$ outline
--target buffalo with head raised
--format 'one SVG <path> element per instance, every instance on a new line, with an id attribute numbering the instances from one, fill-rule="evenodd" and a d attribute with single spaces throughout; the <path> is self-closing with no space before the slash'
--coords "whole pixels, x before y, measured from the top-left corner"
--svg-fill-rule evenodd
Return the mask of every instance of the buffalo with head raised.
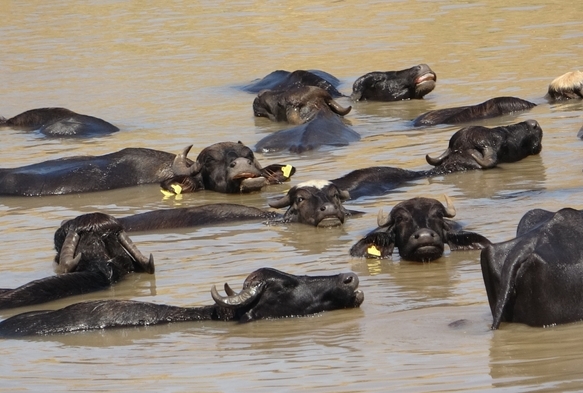
<path id="1" fill-rule="evenodd" d="M 421 64 L 410 68 L 398 71 L 374 72 L 367 73 L 356 80 L 353 85 L 353 91 L 351 98 L 355 101 L 371 100 L 372 101 L 396 101 L 412 99 L 421 99 L 435 88 L 436 82 L 436 75 L 427 64 Z"/>
<path id="2" fill-rule="evenodd" d="M 386 258 L 391 256 L 395 247 L 397 247 L 401 258 L 407 260 L 425 262 L 440 258 L 443 254 L 446 242 L 452 251 L 457 250 L 463 250 L 480 249 L 490 244 L 489 240 L 482 236 L 472 232 L 460 231 L 458 225 L 447 219 L 454 217 L 456 212 L 449 198 L 446 197 L 447 207 L 435 199 L 418 197 L 404 201 L 394 206 L 387 217 L 380 211 L 378 219 L 378 227 L 352 246 L 350 254 L 356 257 L 379 258 Z"/>
<path id="3" fill-rule="evenodd" d="M 101 213 L 93 213 L 79 216 L 74 219 L 65 221 L 55 233 L 54 241 L 57 254 L 55 258 L 57 276 L 49 277 L 33 281 L 15 289 L 0 289 L 0 309 L 32 305 L 46 302 L 66 297 L 104 289 L 119 281 L 130 272 L 141 272 L 154 273 L 154 264 L 153 257 L 146 258 L 137 248 L 128 236 L 120 223 L 114 217 Z"/>
<path id="4" fill-rule="evenodd" d="M 211 320 L 248 322 L 265 319 L 305 316 L 326 311 L 359 307 L 364 299 L 364 293 L 358 289 L 359 279 L 353 272 L 327 276 L 298 276 L 289 274 L 270 268 L 262 268 L 250 274 L 244 282 L 242 290 L 237 294 L 225 283 L 226 296 L 221 296 L 213 285 L 211 293 L 216 304 L 202 307 L 180 307 L 134 301 L 108 300 L 79 303 L 54 311 L 38 311 L 19 314 L 0 322 L 0 336 L 11 337 L 37 335 L 60 334 L 81 331 L 121 327 L 144 326 L 177 322 Z"/>
<path id="5" fill-rule="evenodd" d="M 8 119 L 0 117 L 0 127 L 4 126 L 27 131 L 37 130 L 48 137 L 90 137 L 106 135 L 119 131 L 119 128 L 101 119 L 91 116 L 76 113 L 65 108 L 40 108 L 27 111 Z"/>
<path id="6" fill-rule="evenodd" d="M 548 326 L 579 321 L 583 320 L 583 247 L 581 243 L 583 236 L 583 212 L 569 208 L 564 208 L 555 213 L 540 209 L 531 210 L 525 214 L 518 225 L 516 238 L 505 242 L 493 244 L 481 251 L 481 265 L 484 282 L 493 318 L 492 329 L 499 329 L 501 322 L 513 322 L 522 323 L 532 326 Z"/>

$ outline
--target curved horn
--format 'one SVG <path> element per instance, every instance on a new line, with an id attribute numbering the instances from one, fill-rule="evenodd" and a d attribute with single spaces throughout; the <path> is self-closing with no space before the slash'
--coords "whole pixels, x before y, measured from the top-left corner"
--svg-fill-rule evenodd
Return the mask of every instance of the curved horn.
<path id="1" fill-rule="evenodd" d="M 384 213 L 383 209 L 380 209 L 377 216 L 377 225 L 380 227 L 386 226 L 389 223 L 390 217 L 391 216 Z"/>
<path id="2" fill-rule="evenodd" d="M 211 288 L 211 295 L 216 304 L 220 306 L 228 307 L 232 308 L 245 306 L 249 304 L 256 299 L 258 295 L 262 292 L 265 284 L 264 282 L 260 282 L 255 285 L 252 285 L 237 294 L 232 291 L 229 287 L 229 291 L 225 291 L 228 293 L 233 293 L 233 295 L 229 295 L 226 297 L 222 297 L 218 292 L 215 285 Z M 226 283 L 225 289 L 228 287 Z"/>
<path id="3" fill-rule="evenodd" d="M 496 164 L 495 153 L 491 146 L 486 146 L 483 150 L 483 154 L 480 154 L 477 150 L 473 149 L 470 150 L 470 154 L 475 161 L 483 168 L 485 169 L 489 168 L 493 168 Z"/>
<path id="4" fill-rule="evenodd" d="M 224 285 L 224 289 L 226 293 L 229 296 L 233 296 L 237 294 L 231 289 L 231 287 L 227 284 L 229 283 L 225 283 Z"/>
<path id="5" fill-rule="evenodd" d="M 70 230 L 67 234 L 63 243 L 60 254 L 59 259 L 57 273 L 67 273 L 73 271 L 79 262 L 81 258 L 82 254 L 80 252 L 75 258 L 75 253 L 80 237 L 80 235 L 75 230 Z"/>
<path id="6" fill-rule="evenodd" d="M 444 153 L 443 153 L 439 156 L 435 158 L 430 157 L 429 155 L 426 155 L 426 160 L 430 165 L 435 166 L 440 165 L 451 153 L 451 152 L 450 148 L 447 148 Z"/>
<path id="7" fill-rule="evenodd" d="M 196 162 L 189 166 L 186 158 L 193 145 L 189 145 L 180 153 L 176 155 L 172 164 L 171 168 L 176 176 L 189 176 L 200 171 L 200 163 Z"/>
<path id="8" fill-rule="evenodd" d="M 121 231 L 118 235 L 118 239 L 122 245 L 144 271 L 151 274 L 155 272 L 154 261 L 151 253 L 148 259 L 142 254 L 131 240 L 125 231 Z"/>
<path id="9" fill-rule="evenodd" d="M 444 194 L 444 197 L 446 202 L 446 206 L 445 211 L 446 209 L 446 213 L 445 217 L 451 218 L 455 216 L 456 214 L 456 210 L 453 204 L 453 203 L 452 199 L 448 196 Z"/>
<path id="10" fill-rule="evenodd" d="M 286 195 L 274 201 L 268 201 L 269 206 L 275 208 L 281 208 L 286 207 L 291 205 L 291 199 L 288 191 Z"/>
<path id="11" fill-rule="evenodd" d="M 347 115 L 351 110 L 352 108 L 353 107 L 349 106 L 346 108 L 343 107 L 337 103 L 334 99 L 330 98 L 326 100 L 326 104 L 332 109 L 332 111 L 339 115 L 343 116 Z"/>

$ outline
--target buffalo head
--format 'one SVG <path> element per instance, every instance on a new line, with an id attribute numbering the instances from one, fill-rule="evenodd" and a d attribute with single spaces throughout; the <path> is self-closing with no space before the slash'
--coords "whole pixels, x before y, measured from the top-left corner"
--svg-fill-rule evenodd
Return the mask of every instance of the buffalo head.
<path id="1" fill-rule="evenodd" d="M 207 147 L 200 152 L 194 163 L 186 157 L 192 146 L 185 148 L 183 152 L 177 155 L 172 166 L 174 177 L 164 181 L 161 184 L 162 189 L 168 192 L 177 194 L 196 191 L 203 189 L 226 193 L 234 193 L 254 191 L 259 190 L 267 184 L 276 184 L 288 180 L 295 172 L 295 168 L 289 165 L 283 165 L 275 164 L 262 168 L 251 149 L 240 142 L 220 142 Z"/>
<path id="2" fill-rule="evenodd" d="M 283 121 L 296 125 L 305 123 L 311 120 L 321 111 L 330 112 L 343 116 L 350 112 L 351 107 L 344 108 L 338 104 L 326 90 L 313 86 L 294 85 L 284 90 L 266 90 L 259 92 L 253 103 L 253 109 L 255 117 L 266 117 L 273 121 Z"/>
<path id="3" fill-rule="evenodd" d="M 528 156 L 540 153 L 542 146 L 542 129 L 536 120 L 528 120 L 516 124 L 492 128 L 477 126 L 471 126 L 460 129 L 450 138 L 449 145 L 445 152 L 437 157 L 426 156 L 427 162 L 431 165 L 438 167 L 433 170 L 442 173 L 473 169 L 486 169 L 495 167 L 500 163 L 516 162 Z"/>
<path id="4" fill-rule="evenodd" d="M 276 208 L 288 207 L 283 218 L 283 222 L 296 222 L 303 223 L 315 226 L 334 226 L 343 224 L 346 216 L 351 214 L 343 207 L 342 202 L 350 197 L 347 192 L 342 191 L 335 185 L 328 181 L 308 181 L 297 185 L 291 188 L 285 196 L 276 201 L 269 202 L 270 206 Z"/>
<path id="5" fill-rule="evenodd" d="M 579 71 L 572 71 L 564 74 L 558 77 L 551 82 L 548 88 L 547 98 L 557 101 L 571 99 L 579 99 L 583 98 L 583 72 Z"/>
<path id="6" fill-rule="evenodd" d="M 478 234 L 470 232 L 456 231 L 454 223 L 446 219 L 455 217 L 455 210 L 450 199 L 446 196 L 447 207 L 435 199 L 419 197 L 407 200 L 396 205 L 387 216 L 380 212 L 377 220 L 378 228 L 368 234 L 351 248 L 350 255 L 359 257 L 386 258 L 392 255 L 394 247 L 398 247 L 401 258 L 414 261 L 430 261 L 442 257 L 444 250 L 444 243 L 448 244 L 451 250 L 465 250 L 482 248 L 490 243 L 487 239 Z"/>
<path id="7" fill-rule="evenodd" d="M 493 318 L 492 329 L 497 329 L 502 322 L 514 322 L 527 324 L 531 326 L 547 326 L 583 320 L 583 248 L 580 241 L 583 236 L 583 212 L 568 208 L 564 208 L 555 213 L 539 209 L 528 211 L 518 225 L 516 238 L 505 242 L 493 244 L 481 251 L 481 265 L 484 282 Z"/>
<path id="8" fill-rule="evenodd" d="M 356 101 L 364 100 L 387 101 L 395 101 L 411 99 L 420 99 L 435 88 L 436 80 L 436 75 L 427 64 L 421 64 L 404 70 L 383 72 L 373 72 L 363 75 L 354 82 L 351 98 Z"/>

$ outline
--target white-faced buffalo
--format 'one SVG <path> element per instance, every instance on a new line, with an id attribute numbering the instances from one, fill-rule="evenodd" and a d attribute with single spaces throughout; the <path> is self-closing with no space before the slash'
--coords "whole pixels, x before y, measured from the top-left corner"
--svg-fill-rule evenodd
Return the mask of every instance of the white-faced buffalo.
<path id="1" fill-rule="evenodd" d="M 274 183 L 285 180 L 296 171 L 292 166 L 272 165 L 262 169 L 250 149 L 240 143 L 224 142 L 206 147 L 195 163 L 185 158 L 189 148 L 179 155 L 156 150 L 141 148 L 127 148 L 114 153 L 98 156 L 81 156 L 62 158 L 16 168 L 0 168 L 0 195 L 23 196 L 40 196 L 102 191 L 145 184 L 160 183 L 172 192 L 187 192 L 206 189 L 222 192 L 235 192 L 258 189 L 268 183 Z"/>
<path id="2" fill-rule="evenodd" d="M 119 218 L 119 221 L 128 232 L 151 231 L 166 229 L 200 226 L 243 221 L 264 221 L 271 224 L 280 223 L 300 223 L 314 226 L 327 227 L 341 225 L 347 216 L 361 213 L 347 210 L 343 207 L 342 202 L 347 198 L 347 193 L 341 191 L 334 185 L 326 181 L 312 181 L 298 184 L 290 189 L 285 196 L 269 203 L 271 207 L 280 208 L 289 207 L 283 215 L 275 212 L 252 207 L 235 204 L 210 204 L 193 207 L 158 210 L 146 212 Z"/>
<path id="3" fill-rule="evenodd" d="M 353 91 L 351 97 L 354 101 L 361 101 L 365 100 L 376 101 L 396 101 L 412 99 L 421 99 L 435 88 L 436 82 L 436 75 L 427 64 L 421 64 L 410 68 L 398 71 L 376 72 L 367 73 L 356 80 L 353 85 Z"/>
<path id="4" fill-rule="evenodd" d="M 456 172 L 477 169 L 492 169 L 500 163 L 516 162 L 530 155 L 537 154 L 542 150 L 542 130 L 537 122 L 533 120 L 506 126 L 490 128 L 476 126 L 466 127 L 455 133 L 451 138 L 447 150 L 437 158 L 426 156 L 427 162 L 435 167 L 424 171 L 413 171 L 399 168 L 379 166 L 359 169 L 330 181 L 341 189 L 348 192 L 351 199 L 367 196 L 383 195 L 404 182 Z"/>
<path id="5" fill-rule="evenodd" d="M 333 97 L 339 97 L 343 95 L 336 89 L 340 83 L 338 79 L 332 75 L 323 71 L 317 70 L 312 70 L 308 71 L 302 70 L 298 70 L 291 72 L 282 70 L 278 70 L 273 72 L 261 79 L 243 87 L 243 90 L 252 93 L 258 93 L 263 90 L 285 90 L 293 86 L 314 86 L 325 90 Z"/>
<path id="6" fill-rule="evenodd" d="M 496 97 L 475 105 L 450 108 L 435 110 L 422 114 L 412 121 L 414 126 L 427 126 L 441 124 L 457 124 L 484 119 L 496 117 L 529 110 L 538 104 L 514 97 Z M 569 72 L 553 80 L 549 86 L 545 98 L 550 102 L 572 99 L 583 98 L 583 73 L 578 71 L 573 72 Z"/>
<path id="7" fill-rule="evenodd" d="M 440 202 L 434 199 L 418 197 L 404 201 L 393 207 L 387 218 L 380 210 L 378 218 L 378 227 L 352 246 L 350 254 L 356 257 L 379 258 L 386 258 L 392 255 L 394 247 L 398 247 L 400 258 L 407 260 L 425 262 L 437 259 L 443 255 L 445 242 L 447 243 L 452 251 L 481 249 L 490 244 L 489 240 L 479 234 L 459 230 L 459 225 L 447 219 L 455 216 L 456 211 L 448 197 L 446 196 L 447 207 L 443 206 Z"/>
<path id="8" fill-rule="evenodd" d="M 340 116 L 344 116 L 350 112 L 351 106 L 345 108 L 338 104 L 328 92 L 318 87 L 295 85 L 281 90 L 264 90 L 260 92 L 253 102 L 253 112 L 256 117 L 266 117 L 273 121 L 287 122 L 294 125 L 306 123 L 311 120 L 320 112 L 330 112 Z"/>
<path id="9" fill-rule="evenodd" d="M 30 110 L 8 119 L 0 117 L 0 127 L 5 126 L 21 130 L 29 131 L 36 130 L 49 137 L 92 137 L 106 135 L 119 131 L 119 128 L 101 119 L 91 116 L 76 113 L 64 108 L 40 108 Z"/>
<path id="10" fill-rule="evenodd" d="M 583 320 L 583 247 L 581 243 L 583 236 L 583 212 L 568 208 L 564 208 L 555 213 L 540 209 L 531 210 L 525 214 L 518 225 L 516 239 L 494 244 L 484 249 L 481 254 L 481 264 L 484 282 L 493 318 L 492 329 L 498 329 L 502 321 L 522 323 L 532 326 L 548 326 L 573 322 Z"/>
<path id="11" fill-rule="evenodd" d="M 365 298 L 363 292 L 358 289 L 359 279 L 353 272 L 327 276 L 297 276 L 268 268 L 262 268 L 250 274 L 245 281 L 240 292 L 236 293 L 225 283 L 226 297 L 221 296 L 213 285 L 211 295 L 215 301 L 214 305 L 199 307 L 181 307 L 134 301 L 107 300 L 79 303 L 54 311 L 37 311 L 19 314 L 0 322 L 0 336 L 5 337 L 58 334 L 89 330 L 162 324 L 178 322 L 210 320 L 249 322 L 264 319 L 305 316 L 326 311 L 359 307 Z"/>
<path id="12" fill-rule="evenodd" d="M 141 272 L 154 273 L 154 264 L 153 257 L 146 258 L 140 252 L 127 235 L 118 221 L 109 215 L 98 213 L 80 215 L 74 219 L 64 222 L 55 234 L 54 240 L 57 253 L 55 258 L 57 275 L 33 281 L 15 289 L 0 289 L 0 309 L 32 305 L 46 302 L 66 297 L 105 289 L 118 281 L 131 272 Z"/>

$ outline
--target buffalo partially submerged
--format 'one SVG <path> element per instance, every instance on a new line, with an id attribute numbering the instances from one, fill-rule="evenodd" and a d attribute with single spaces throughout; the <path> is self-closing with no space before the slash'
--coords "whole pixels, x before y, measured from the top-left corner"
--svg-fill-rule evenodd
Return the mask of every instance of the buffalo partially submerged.
<path id="1" fill-rule="evenodd" d="M 55 258 L 57 275 L 33 281 L 15 289 L 0 289 L 0 309 L 4 309 L 37 304 L 75 295 L 101 290 L 106 288 L 117 282 L 130 272 L 141 272 L 154 273 L 154 264 L 153 257 L 145 258 L 127 235 L 122 226 L 116 219 L 108 215 L 100 213 L 93 213 L 79 216 L 74 219 L 64 222 L 55 234 L 54 240 L 57 253 Z"/>
<path id="2" fill-rule="evenodd" d="M 299 223 L 322 227 L 327 227 L 341 225 L 347 216 L 359 213 L 345 209 L 341 203 L 349 196 L 328 181 L 311 181 L 298 184 L 291 188 L 286 195 L 274 201 L 269 202 L 270 206 L 276 208 L 288 208 L 284 215 L 274 212 L 252 207 L 235 204 L 211 204 L 193 207 L 158 210 L 123 217 L 118 220 L 128 232 L 145 231 L 189 227 L 246 221 L 265 221 L 269 223 Z"/>
<path id="3" fill-rule="evenodd" d="M 65 108 L 40 108 L 27 111 L 8 119 L 0 117 L 0 127 L 5 126 L 16 129 L 28 131 L 37 130 L 43 134 L 50 137 L 90 137 L 106 135 L 119 131 L 119 128 L 101 119 L 91 116 L 76 113 Z"/>
<path id="4" fill-rule="evenodd" d="M 351 97 L 354 101 L 361 101 L 365 100 L 378 101 L 396 101 L 412 99 L 421 99 L 435 88 L 436 82 L 436 75 L 427 64 L 421 64 L 410 68 L 398 71 L 378 72 L 367 73 L 356 80 L 353 85 L 353 91 Z"/>
<path id="5" fill-rule="evenodd" d="M 386 258 L 391 256 L 395 247 L 397 247 L 401 258 L 407 260 L 425 262 L 437 259 L 443 255 L 445 242 L 447 243 L 452 251 L 481 249 L 490 244 L 489 240 L 479 234 L 459 230 L 459 226 L 446 218 L 453 218 L 456 212 L 450 200 L 446 195 L 447 207 L 435 199 L 418 197 L 404 201 L 394 206 L 388 216 L 384 215 L 381 210 L 378 217 L 378 227 L 356 243 L 350 250 L 350 254 L 356 257 L 379 258 Z"/>
<path id="6" fill-rule="evenodd" d="M 312 70 L 308 71 L 302 70 L 298 70 L 291 72 L 282 70 L 278 70 L 271 73 L 263 78 L 243 87 L 243 90 L 252 93 L 258 93 L 263 90 L 285 90 L 294 86 L 314 86 L 325 90 L 333 97 L 339 97 L 343 95 L 337 89 L 340 83 L 338 79 L 332 75 L 323 71 L 317 70 Z"/>
<path id="7" fill-rule="evenodd" d="M 344 116 L 350 112 L 351 106 L 345 108 L 338 104 L 328 92 L 318 87 L 295 85 L 285 89 L 279 90 L 264 90 L 260 92 L 253 102 L 253 112 L 256 117 L 266 117 L 273 121 L 287 122 L 291 124 L 302 124 L 312 120 L 319 112 L 330 112 L 340 116 Z"/>
<path id="8" fill-rule="evenodd" d="M 330 181 L 335 184 L 341 189 L 348 192 L 351 199 L 367 196 L 382 195 L 393 189 L 404 182 L 456 172 L 477 169 L 488 169 L 493 168 L 502 163 L 516 162 L 530 155 L 538 154 L 542 148 L 542 130 L 539 124 L 533 119 L 511 125 L 491 128 L 476 126 L 462 128 L 451 137 L 446 151 L 437 157 L 426 156 L 427 162 L 435 167 L 424 171 L 413 171 L 399 168 L 378 166 L 355 170 L 339 178 Z"/>
<path id="9" fill-rule="evenodd" d="M 271 165 L 263 169 L 254 157 L 252 150 L 240 143 L 222 142 L 205 148 L 194 163 L 186 158 L 190 147 L 178 155 L 156 150 L 141 148 L 127 148 L 114 153 L 98 156 L 81 156 L 62 158 L 16 168 L 0 168 L 0 195 L 25 196 L 40 196 L 102 191 L 145 184 L 159 183 L 170 192 L 174 193 L 195 191 L 205 189 L 222 192 L 235 192 L 255 190 L 267 184 L 284 181 L 295 172 L 295 168 L 288 165 Z"/>
<path id="10" fill-rule="evenodd" d="M 359 307 L 365 298 L 363 292 L 357 289 L 359 282 L 357 275 L 348 273 L 326 276 L 297 276 L 268 268 L 262 268 L 250 274 L 244 282 L 242 290 L 237 294 L 225 283 L 226 297 L 221 296 L 213 285 L 211 293 L 216 304 L 202 307 L 180 307 L 135 301 L 107 300 L 79 303 L 54 311 L 36 311 L 19 314 L 0 322 L 0 336 L 7 337 L 58 334 L 89 330 L 162 324 L 177 322 L 210 320 L 247 322 L 265 319 L 305 316 L 326 311 Z"/>
<path id="11" fill-rule="evenodd" d="M 441 124 L 457 124 L 490 118 L 496 117 L 529 110 L 536 106 L 537 104 L 515 97 L 496 97 L 475 105 L 450 108 L 435 110 L 422 114 L 412 121 L 414 126 L 427 126 Z M 579 99 L 583 98 L 583 73 L 579 71 L 569 72 L 553 80 L 550 84 L 545 98 L 551 102 L 572 99 Z"/>
<path id="12" fill-rule="evenodd" d="M 502 321 L 522 323 L 532 326 L 547 326 L 574 322 L 583 320 L 583 248 L 581 241 L 583 234 L 583 212 L 569 208 L 564 208 L 555 213 L 540 209 L 531 210 L 525 214 L 518 225 L 516 239 L 494 244 L 484 249 L 481 254 L 481 264 L 484 282 L 493 318 L 492 329 L 498 329 Z"/>

